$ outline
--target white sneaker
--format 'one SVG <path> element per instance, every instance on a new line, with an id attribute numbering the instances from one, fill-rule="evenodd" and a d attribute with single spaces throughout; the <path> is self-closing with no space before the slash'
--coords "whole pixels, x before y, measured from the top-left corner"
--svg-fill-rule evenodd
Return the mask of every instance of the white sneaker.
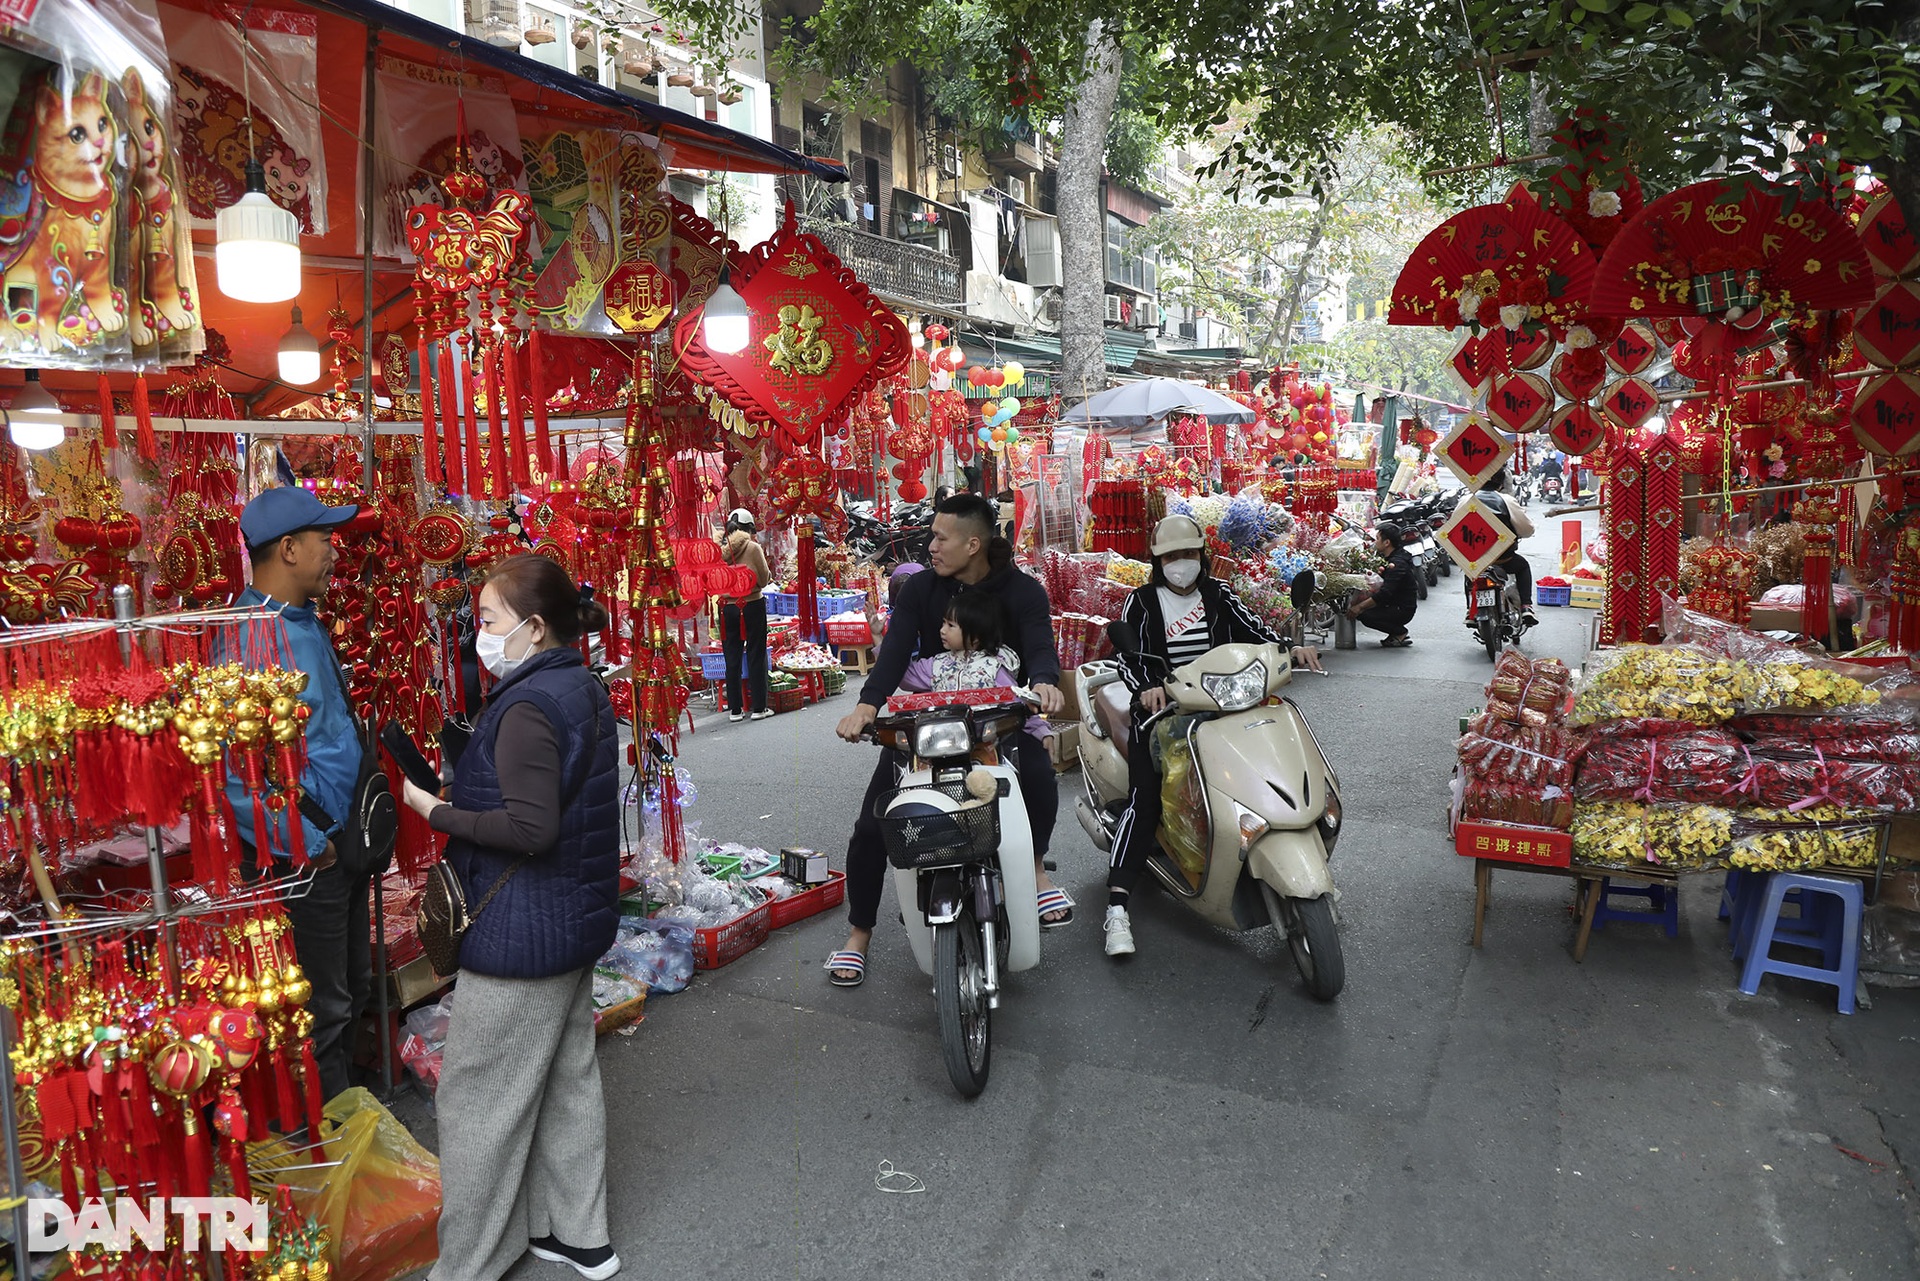
<path id="1" fill-rule="evenodd" d="M 772 717 L 775 713 L 771 708 L 751 713 L 751 720 L 763 720 Z"/>
<path id="2" fill-rule="evenodd" d="M 731 712 L 728 717 L 729 722 L 736 723 L 744 721 L 746 717 L 744 713 L 736 712 Z"/>
<path id="3" fill-rule="evenodd" d="M 1108 906 L 1103 926 L 1105 938 L 1104 948 L 1106 956 L 1113 957 L 1134 954 L 1135 948 L 1128 911 L 1124 906 Z"/>

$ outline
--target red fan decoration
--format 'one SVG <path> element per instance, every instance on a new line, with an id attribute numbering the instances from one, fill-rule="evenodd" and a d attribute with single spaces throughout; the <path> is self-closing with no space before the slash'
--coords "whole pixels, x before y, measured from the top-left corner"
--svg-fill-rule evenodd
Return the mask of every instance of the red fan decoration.
<path id="1" fill-rule="evenodd" d="M 1651 202 L 1612 242 L 1599 265 L 1592 296 L 1593 310 L 1608 315 L 1720 317 L 1735 325 L 1758 310 L 1778 314 L 1859 307 L 1872 297 L 1871 269 L 1864 248 L 1843 215 L 1822 201 L 1802 199 L 1788 208 L 1789 188 L 1775 188 L 1757 179 L 1742 182 L 1714 179 L 1687 186 Z"/>
<path id="2" fill-rule="evenodd" d="M 1448 327 L 1464 324 L 1477 330 L 1499 326 L 1529 334 L 1567 324 L 1583 306 L 1592 282 L 1594 257 L 1568 224 L 1546 213 L 1531 196 L 1518 189 L 1505 203 L 1475 207 L 1449 218 L 1420 242 L 1401 271 L 1392 292 L 1388 323 Z"/>

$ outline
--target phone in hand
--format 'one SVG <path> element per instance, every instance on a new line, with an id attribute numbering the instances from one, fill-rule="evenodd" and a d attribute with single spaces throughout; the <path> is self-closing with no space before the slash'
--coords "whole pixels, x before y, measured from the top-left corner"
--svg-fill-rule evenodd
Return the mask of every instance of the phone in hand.
<path id="1" fill-rule="evenodd" d="M 442 785 L 441 778 L 426 756 L 409 736 L 393 721 L 385 722 L 380 731 L 380 742 L 392 756 L 407 778 L 416 786 L 432 795 L 438 796 Z"/>

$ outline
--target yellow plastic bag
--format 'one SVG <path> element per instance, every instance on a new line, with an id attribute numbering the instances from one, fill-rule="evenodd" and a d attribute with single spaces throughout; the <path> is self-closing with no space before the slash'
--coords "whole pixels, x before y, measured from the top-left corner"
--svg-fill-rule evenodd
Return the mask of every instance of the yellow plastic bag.
<path id="1" fill-rule="evenodd" d="M 300 1212 L 311 1217 L 328 1232 L 334 1281 L 391 1281 L 432 1264 L 437 1258 L 437 1224 L 442 1203 L 438 1159 L 416 1142 L 403 1125 L 365 1088 L 352 1088 L 330 1101 L 325 1107 L 324 1156 L 317 1150 L 302 1156 L 307 1162 L 334 1163 L 318 1169 L 296 1167 L 277 1173 L 267 1161 L 258 1181 L 288 1184 Z"/>

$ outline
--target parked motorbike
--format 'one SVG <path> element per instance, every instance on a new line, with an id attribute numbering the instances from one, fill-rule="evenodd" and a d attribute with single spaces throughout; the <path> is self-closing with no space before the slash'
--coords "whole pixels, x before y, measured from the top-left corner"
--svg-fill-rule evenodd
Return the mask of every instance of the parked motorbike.
<path id="1" fill-rule="evenodd" d="M 846 505 L 848 524 L 848 546 L 862 559 L 889 566 L 907 563 L 925 563 L 931 538 L 932 510 L 928 503 L 901 504 L 893 508 L 887 519 L 881 520 L 873 503 L 863 500 Z"/>
<path id="2" fill-rule="evenodd" d="M 1329 860 L 1342 827 L 1338 779 L 1297 705 L 1277 693 L 1291 678 L 1290 650 L 1281 646 L 1221 645 L 1167 675 L 1171 696 L 1166 710 L 1145 722 L 1148 738 L 1132 739 L 1132 695 L 1115 660 L 1093 661 L 1079 668 L 1084 793 L 1075 804 L 1079 822 L 1098 848 L 1111 850 L 1129 793 L 1128 756 L 1160 745 L 1162 777 L 1179 795 L 1168 799 L 1147 870 L 1180 903 L 1209 923 L 1245 932 L 1270 924 L 1287 943 L 1309 992 L 1321 1001 L 1333 1000 L 1344 987 L 1344 965 Z M 1108 627 L 1117 650 L 1138 653 L 1138 635 L 1123 621 Z M 1313 575 L 1306 571 L 1292 584 L 1295 608 L 1304 609 L 1313 591 Z"/>
<path id="3" fill-rule="evenodd" d="M 910 946 L 921 971 L 932 976 L 943 1056 L 951 1080 L 962 1096 L 976 1097 L 987 1085 L 991 1062 L 991 1012 L 999 1006 L 1005 975 L 1038 965 L 1040 929 L 1031 832 L 1016 769 L 999 755 L 998 744 L 1017 734 L 1032 710 L 1026 702 L 1014 698 L 986 706 L 951 705 L 923 711 L 880 715 L 868 737 L 911 758 L 898 787 L 875 803 Z"/>
<path id="4" fill-rule="evenodd" d="M 1508 644 L 1517 645 L 1532 625 L 1512 574 L 1498 561 L 1468 582 L 1466 626 L 1481 641 L 1490 660 L 1496 660 L 1501 650 Z"/>

